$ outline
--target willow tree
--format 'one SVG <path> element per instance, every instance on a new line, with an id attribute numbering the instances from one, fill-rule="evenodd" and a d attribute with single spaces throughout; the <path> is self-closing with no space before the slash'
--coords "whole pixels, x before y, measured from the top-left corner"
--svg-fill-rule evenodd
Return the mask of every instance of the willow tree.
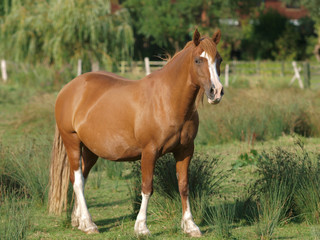
<path id="1" fill-rule="evenodd" d="M 45 61 L 49 63 L 53 63 L 59 66 L 82 59 L 86 62 L 90 62 L 99 61 L 109 65 L 117 61 L 129 59 L 131 58 L 134 43 L 132 30 L 130 24 L 129 15 L 125 8 L 112 14 L 111 9 L 110 1 L 102 0 L 70 0 L 66 1 L 58 0 L 12 0 L 10 11 L 6 13 L 1 24 L 0 43 L 0 49 L 4 57 L 18 61 L 41 62 Z"/>

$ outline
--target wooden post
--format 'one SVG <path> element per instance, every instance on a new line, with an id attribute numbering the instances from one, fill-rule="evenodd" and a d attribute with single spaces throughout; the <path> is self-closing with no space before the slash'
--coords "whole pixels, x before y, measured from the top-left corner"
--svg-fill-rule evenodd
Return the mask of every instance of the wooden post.
<path id="1" fill-rule="evenodd" d="M 77 73 L 78 76 L 81 75 L 82 71 L 82 60 L 80 59 L 78 59 Z"/>
<path id="2" fill-rule="evenodd" d="M 257 60 L 256 65 L 256 71 L 259 76 L 260 74 L 260 60 Z"/>
<path id="3" fill-rule="evenodd" d="M 2 78 L 5 83 L 7 82 L 8 77 L 7 75 L 6 62 L 3 58 L 1 61 L 1 68 Z"/>
<path id="4" fill-rule="evenodd" d="M 281 61 L 281 72 L 280 76 L 283 77 L 285 76 L 285 62 L 283 61 Z"/>
<path id="5" fill-rule="evenodd" d="M 151 73 L 150 68 L 149 58 L 147 57 L 144 58 L 145 65 L 146 75 L 149 75 Z"/>
<path id="6" fill-rule="evenodd" d="M 126 62 L 125 61 L 121 61 L 121 73 L 124 74 L 125 72 L 125 68 Z"/>
<path id="7" fill-rule="evenodd" d="M 308 62 L 304 62 L 303 66 L 304 66 L 303 72 L 304 80 L 304 85 L 306 88 L 310 88 L 311 82 L 310 83 L 311 78 L 310 69 L 310 64 Z"/>
<path id="8" fill-rule="evenodd" d="M 229 86 L 229 64 L 226 64 L 225 69 L 225 85 L 224 83 L 225 87 L 227 87 Z"/>
<path id="9" fill-rule="evenodd" d="M 295 73 L 292 79 L 291 80 L 289 85 L 292 85 L 296 78 L 298 80 L 299 86 L 302 90 L 304 88 L 302 80 L 299 71 L 300 73 L 301 69 L 300 66 L 298 69 L 297 64 L 294 60 L 292 63 L 292 64 Z"/>
<path id="10" fill-rule="evenodd" d="M 97 61 L 92 61 L 91 66 L 92 73 L 93 72 L 99 71 L 99 62 Z"/>

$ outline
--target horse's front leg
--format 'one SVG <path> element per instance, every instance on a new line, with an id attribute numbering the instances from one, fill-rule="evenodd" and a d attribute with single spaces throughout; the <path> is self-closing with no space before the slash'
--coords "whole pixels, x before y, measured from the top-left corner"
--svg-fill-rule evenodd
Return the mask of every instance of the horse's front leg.
<path id="1" fill-rule="evenodd" d="M 149 229 L 147 227 L 147 211 L 149 199 L 151 196 L 153 192 L 153 175 L 154 171 L 155 163 L 157 156 L 156 152 L 151 149 L 149 150 L 144 150 L 142 153 L 141 163 L 142 185 L 142 200 L 139 212 L 135 223 L 134 230 L 136 234 L 141 235 L 149 235 L 150 233 Z"/>
<path id="2" fill-rule="evenodd" d="M 188 177 L 188 168 L 193 154 L 194 148 L 193 144 L 187 148 L 180 149 L 174 153 L 176 161 L 176 171 L 178 180 L 179 190 L 181 198 L 182 206 L 182 217 L 181 226 L 184 232 L 193 237 L 200 237 L 202 234 L 198 226 L 194 223 L 193 218 L 191 212 L 189 200 Z"/>

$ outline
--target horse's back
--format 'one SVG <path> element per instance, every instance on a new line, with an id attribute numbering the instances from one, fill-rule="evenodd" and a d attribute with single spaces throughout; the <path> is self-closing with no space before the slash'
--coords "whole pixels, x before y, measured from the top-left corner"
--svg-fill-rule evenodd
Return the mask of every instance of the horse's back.
<path id="1" fill-rule="evenodd" d="M 101 71 L 102 72 L 92 72 L 83 74 L 77 77 L 64 86 L 60 92 L 57 97 L 56 104 L 56 115 L 61 115 L 58 113 L 62 112 L 64 115 L 66 112 L 73 113 L 83 104 L 92 104 L 96 102 L 99 98 L 107 92 L 112 89 L 122 88 L 133 83 L 133 81 L 124 78 L 115 74 Z"/>

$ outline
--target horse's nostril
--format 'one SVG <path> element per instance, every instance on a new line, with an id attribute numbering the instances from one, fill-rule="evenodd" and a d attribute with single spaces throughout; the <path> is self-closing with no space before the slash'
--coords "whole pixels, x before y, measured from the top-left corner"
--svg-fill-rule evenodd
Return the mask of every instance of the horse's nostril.
<path id="1" fill-rule="evenodd" d="M 224 89 L 222 87 L 221 92 L 221 96 L 225 95 L 224 94 Z"/>
<path id="2" fill-rule="evenodd" d="M 211 95 L 214 91 L 214 90 L 211 86 L 210 91 Z"/>

